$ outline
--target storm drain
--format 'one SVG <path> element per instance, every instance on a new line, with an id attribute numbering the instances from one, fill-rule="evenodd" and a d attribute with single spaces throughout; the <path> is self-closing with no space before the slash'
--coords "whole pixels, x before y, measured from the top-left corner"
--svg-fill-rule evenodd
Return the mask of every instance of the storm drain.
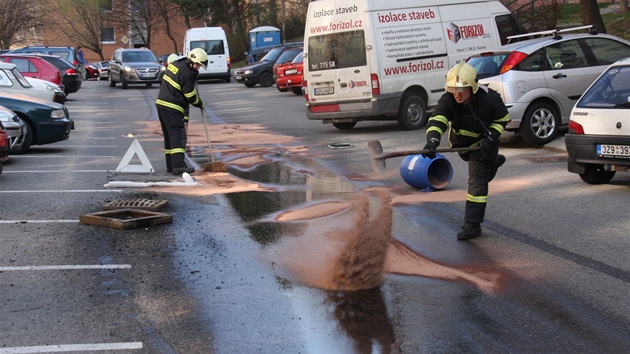
<path id="1" fill-rule="evenodd" d="M 117 210 L 112 210 L 81 215 L 79 219 L 81 223 L 90 225 L 106 227 L 117 229 L 125 229 L 125 230 L 162 224 L 172 223 L 173 218 L 172 215 L 150 211 L 135 209 L 115 209 Z"/>
<path id="2" fill-rule="evenodd" d="M 103 205 L 103 210 L 129 209 L 135 209 L 155 211 L 159 210 L 167 204 L 169 200 L 152 200 L 139 198 L 137 199 L 130 199 L 113 201 Z"/>

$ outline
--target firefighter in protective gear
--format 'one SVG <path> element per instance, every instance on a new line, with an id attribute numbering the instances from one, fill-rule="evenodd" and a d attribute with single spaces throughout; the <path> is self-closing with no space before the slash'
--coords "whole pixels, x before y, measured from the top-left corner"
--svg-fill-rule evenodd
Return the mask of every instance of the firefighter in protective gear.
<path id="1" fill-rule="evenodd" d="M 199 67 L 207 65 L 207 55 L 203 49 L 197 48 L 190 52 L 187 57 L 176 60 L 168 64 L 163 76 L 156 104 L 164 138 L 166 166 L 169 173 L 179 175 L 185 172 L 190 173 L 196 171 L 185 163 L 185 149 L 187 138 L 185 127 L 185 119 L 190 104 L 199 108 L 204 108 L 204 102 L 199 96 L 196 83 Z"/>
<path id="2" fill-rule="evenodd" d="M 458 240 L 470 239 L 481 235 L 481 224 L 484 219 L 488 193 L 488 184 L 495 176 L 498 168 L 505 163 L 505 156 L 498 154 L 499 138 L 509 121 L 509 115 L 504 103 L 497 92 L 478 83 L 475 69 L 469 63 L 461 62 L 448 71 L 445 88 L 447 92 L 439 99 L 436 109 L 427 124 L 426 133 L 427 142 L 424 148 L 430 151 L 424 157 L 434 158 L 436 149 L 439 145 L 443 134 L 448 130 L 448 140 L 450 147 L 463 147 L 480 146 L 480 150 L 461 153 L 459 155 L 463 160 L 468 162 L 468 191 L 465 210 L 464 224 L 456 236 Z"/>
<path id="3" fill-rule="evenodd" d="M 184 122 L 185 130 L 187 131 L 189 120 L 189 104 L 186 104 L 185 108 L 184 117 Z M 167 59 L 167 64 L 170 64 L 175 61 L 179 59 L 179 57 L 177 54 L 173 53 L 169 55 L 169 57 Z"/>

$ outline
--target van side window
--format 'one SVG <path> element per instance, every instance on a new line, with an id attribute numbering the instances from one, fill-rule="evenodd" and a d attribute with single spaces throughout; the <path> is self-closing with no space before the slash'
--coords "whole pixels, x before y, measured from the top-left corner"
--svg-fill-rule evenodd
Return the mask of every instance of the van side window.
<path id="1" fill-rule="evenodd" d="M 502 46 L 508 43 L 507 37 L 509 36 L 523 34 L 527 33 L 527 32 L 517 19 L 515 19 L 510 13 L 505 15 L 500 15 L 495 17 L 500 39 Z M 512 42 L 517 41 L 516 39 Z"/>
<path id="2" fill-rule="evenodd" d="M 367 65 L 365 46 L 365 35 L 363 30 L 340 32 L 311 37 L 309 38 L 308 47 L 308 60 L 309 70 L 314 71 L 335 69 L 348 68 Z"/>

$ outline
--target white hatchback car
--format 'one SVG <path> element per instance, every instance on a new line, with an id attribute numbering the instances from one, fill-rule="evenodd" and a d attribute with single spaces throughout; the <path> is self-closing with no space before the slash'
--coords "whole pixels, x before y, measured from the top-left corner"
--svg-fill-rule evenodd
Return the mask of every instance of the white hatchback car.
<path id="1" fill-rule="evenodd" d="M 627 171 L 630 166 L 630 58 L 626 58 L 611 65 L 587 90 L 572 110 L 569 125 L 569 131 L 565 136 L 565 143 L 569 157 L 568 162 L 568 172 L 578 173 L 584 182 L 591 184 L 601 184 L 609 182 L 614 176 L 616 171 Z"/>
<path id="2" fill-rule="evenodd" d="M 16 65 L 12 63 L 0 62 L 0 92 L 15 93 L 42 100 L 55 102 L 63 104 L 65 103 L 65 95 L 58 85 L 44 80 L 33 78 L 26 78 L 16 69 Z"/>

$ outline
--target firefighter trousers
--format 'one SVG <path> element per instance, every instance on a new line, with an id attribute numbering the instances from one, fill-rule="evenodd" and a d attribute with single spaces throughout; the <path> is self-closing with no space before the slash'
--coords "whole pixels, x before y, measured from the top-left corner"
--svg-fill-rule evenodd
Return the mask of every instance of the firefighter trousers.
<path id="1" fill-rule="evenodd" d="M 498 146 L 489 152 L 485 160 L 482 161 L 478 151 L 473 151 L 459 155 L 462 159 L 468 162 L 468 187 L 464 221 L 471 223 L 479 224 L 484 221 L 488 194 L 488 182 L 493 179 L 499 167 L 498 162 Z"/>
<path id="2" fill-rule="evenodd" d="M 185 162 L 185 149 L 187 141 L 187 135 L 184 123 L 184 114 L 170 109 L 163 108 L 158 106 L 157 109 L 164 139 L 165 155 L 166 166 L 169 173 L 175 168 L 184 168 L 188 167 Z"/>

